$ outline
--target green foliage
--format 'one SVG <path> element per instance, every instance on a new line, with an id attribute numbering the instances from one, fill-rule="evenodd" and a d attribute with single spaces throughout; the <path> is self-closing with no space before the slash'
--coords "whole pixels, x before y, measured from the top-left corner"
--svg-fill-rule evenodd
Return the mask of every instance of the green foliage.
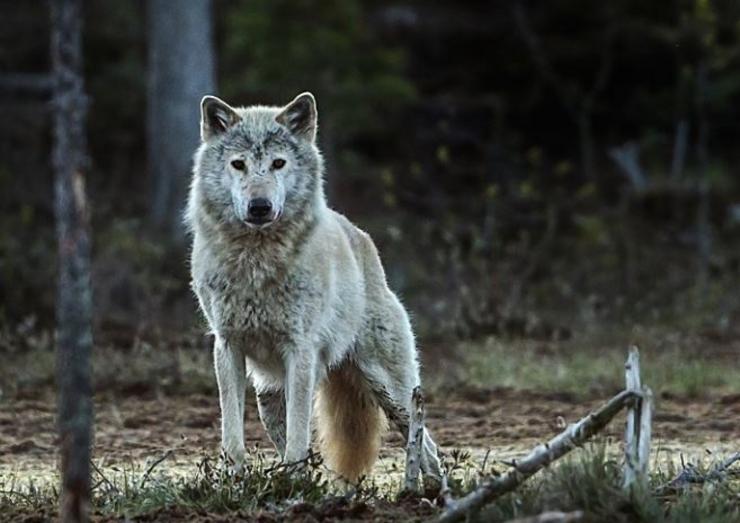
<path id="1" fill-rule="evenodd" d="M 222 14 L 225 34 L 222 50 L 223 93 L 230 99 L 257 100 L 283 104 L 301 91 L 310 90 L 317 94 L 320 111 L 343 139 L 356 133 L 370 134 L 382 132 L 388 113 L 412 101 L 415 91 L 413 85 L 403 74 L 405 58 L 400 50 L 384 46 L 374 36 L 369 28 L 366 6 L 358 0 L 322 2 L 313 0 L 290 1 L 252 0 L 236 2 L 227 7 Z"/>
<path id="2" fill-rule="evenodd" d="M 584 340 L 549 344 L 546 348 L 542 343 L 525 340 L 493 338 L 481 342 L 464 343 L 459 351 L 467 356 L 462 371 L 462 378 L 465 383 L 480 387 L 508 387 L 521 390 L 568 394 L 578 397 L 602 396 L 624 387 L 622 368 L 624 363 L 624 348 L 604 348 L 597 340 Z M 737 378 L 737 369 L 710 358 L 693 358 L 687 355 L 687 351 L 660 349 L 646 353 L 642 363 L 645 383 L 649 383 L 655 392 L 693 398 L 704 397 L 719 393 L 736 393 L 740 390 Z M 642 345 L 647 347 L 656 345 L 655 341 Z"/>

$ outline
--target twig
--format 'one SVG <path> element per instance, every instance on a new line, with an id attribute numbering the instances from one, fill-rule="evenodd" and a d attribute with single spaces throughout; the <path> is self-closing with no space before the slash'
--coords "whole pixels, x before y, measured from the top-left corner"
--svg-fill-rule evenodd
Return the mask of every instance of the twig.
<path id="1" fill-rule="evenodd" d="M 445 509 L 448 510 L 453 509 L 457 503 L 452 494 L 452 492 L 449 486 L 448 476 L 447 473 L 444 473 L 441 481 L 440 496 L 443 500 Z"/>
<path id="2" fill-rule="evenodd" d="M 726 459 L 714 466 L 708 473 L 704 474 L 700 473 L 695 466 L 688 464 L 684 464 L 681 472 L 672 480 L 656 489 L 656 495 L 661 495 L 670 490 L 676 489 L 691 484 L 701 484 L 710 481 L 722 480 L 725 474 L 734 463 L 740 461 L 740 452 L 735 452 Z"/>
<path id="3" fill-rule="evenodd" d="M 30 495 L 17 491 L 12 490 L 8 491 L 4 490 L 0 490 L 0 495 L 12 496 L 16 496 L 26 501 L 27 503 L 32 504 L 34 503 L 34 499 Z"/>
<path id="4" fill-rule="evenodd" d="M 517 461 L 516 467 L 500 476 L 490 478 L 474 491 L 454 503 L 452 507 L 444 512 L 437 521 L 441 523 L 455 522 L 463 518 L 469 513 L 477 510 L 497 497 L 513 490 L 538 471 L 569 452 L 574 448 L 581 445 L 601 430 L 626 406 L 640 397 L 640 393 L 630 390 L 626 390 L 619 393 L 598 409 L 575 423 L 543 445 L 538 446 L 522 459 Z"/>
<path id="5" fill-rule="evenodd" d="M 417 386 L 413 391 L 412 396 L 412 410 L 409 424 L 407 448 L 407 453 L 404 486 L 405 491 L 414 492 L 418 491 L 418 482 L 420 471 L 423 435 L 424 431 L 424 402 L 420 387 Z"/>
<path id="6" fill-rule="evenodd" d="M 265 469 L 264 473 L 267 474 L 277 471 L 281 469 L 286 469 L 298 466 L 299 465 L 307 464 L 311 462 L 311 460 L 319 455 L 315 451 L 311 450 L 308 455 L 304 458 L 300 460 L 292 462 L 282 462 L 275 465 L 266 469 Z"/>
<path id="7" fill-rule="evenodd" d="M 120 489 L 113 484 L 103 473 L 100 469 L 94 462 L 93 460 L 90 460 L 90 463 L 93 469 L 100 477 L 102 482 L 104 482 L 111 488 L 115 490 L 120 492 Z M 93 491 L 99 486 L 100 482 L 98 482 L 91 490 Z"/>
<path id="8" fill-rule="evenodd" d="M 145 473 L 139 485 L 139 491 L 143 488 L 150 475 L 155 468 L 165 460 L 172 455 L 174 451 L 171 449 L 169 449 L 159 458 L 151 464 Z"/>

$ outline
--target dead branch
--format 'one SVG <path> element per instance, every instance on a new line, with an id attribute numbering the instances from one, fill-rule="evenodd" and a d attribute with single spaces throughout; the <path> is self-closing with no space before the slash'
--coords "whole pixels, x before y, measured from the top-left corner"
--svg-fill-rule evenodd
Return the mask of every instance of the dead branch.
<path id="1" fill-rule="evenodd" d="M 692 484 L 700 484 L 712 481 L 719 481 L 724 479 L 730 468 L 734 463 L 740 461 L 740 452 L 735 452 L 726 459 L 717 464 L 708 473 L 701 473 L 694 465 L 688 464 L 682 470 L 674 479 L 656 489 L 656 495 L 662 495 L 670 491 Z"/>
<path id="2" fill-rule="evenodd" d="M 283 470 L 289 470 L 296 469 L 301 467 L 310 465 L 316 458 L 320 459 L 320 455 L 316 452 L 310 449 L 308 455 L 304 458 L 300 460 L 291 462 L 280 462 L 273 466 L 269 467 L 264 470 L 264 474 L 269 474 Z"/>
<path id="3" fill-rule="evenodd" d="M 608 424 L 617 413 L 640 397 L 640 393 L 633 390 L 625 390 L 615 396 L 601 407 L 569 427 L 546 443 L 538 446 L 521 460 L 516 462 L 514 468 L 499 476 L 490 478 L 475 490 L 457 501 L 441 515 L 437 522 L 442 523 L 454 522 L 462 519 L 469 513 L 477 510 L 497 497 L 513 490 L 538 471 L 584 443 Z"/>
<path id="4" fill-rule="evenodd" d="M 612 147 L 608 150 L 608 154 L 617 165 L 628 180 L 632 189 L 638 193 L 644 192 L 648 184 L 646 175 L 640 164 L 639 155 L 640 150 L 639 145 L 635 142 L 631 141 L 619 146 Z"/>
<path id="5" fill-rule="evenodd" d="M 650 389 L 641 385 L 640 371 L 639 350 L 635 345 L 629 348 L 629 353 L 625 368 L 626 389 L 640 394 L 640 399 L 628 407 L 627 419 L 625 433 L 625 456 L 623 486 L 627 490 L 639 479 L 646 478 L 648 470 L 652 428 L 653 395 Z"/>
<path id="6" fill-rule="evenodd" d="M 642 387 L 642 396 L 640 400 L 641 405 L 640 426 L 640 437 L 638 443 L 638 468 L 643 476 L 646 477 L 649 471 L 649 460 L 651 443 L 652 429 L 652 417 L 654 409 L 654 399 L 652 391 L 649 387 Z"/>
<path id="7" fill-rule="evenodd" d="M 404 490 L 414 492 L 418 491 L 418 482 L 420 471 L 422 447 L 424 427 L 424 402 L 420 387 L 416 387 L 413 391 L 412 396 L 412 410 L 409 424 L 407 448 L 407 454 L 405 474 Z"/>
<path id="8" fill-rule="evenodd" d="M 90 464 L 93 470 L 100 476 L 100 480 L 91 488 L 91 491 L 95 491 L 102 483 L 106 483 L 110 488 L 119 492 L 121 490 L 113 484 L 103 473 L 101 469 L 94 463 L 94 460 L 90 460 Z"/>
<path id="9" fill-rule="evenodd" d="M 164 461 L 171 456 L 175 452 L 171 449 L 169 449 L 160 457 L 151 464 L 146 471 L 141 480 L 139 485 L 139 489 L 143 489 L 144 485 L 155 468 Z"/>
<path id="10" fill-rule="evenodd" d="M 439 494 L 443 501 L 445 509 L 448 510 L 452 509 L 457 503 L 452 494 L 451 488 L 449 486 L 448 476 L 445 472 L 442 477 L 441 483 L 440 494 Z"/>
<path id="11" fill-rule="evenodd" d="M 625 458 L 623 478 L 623 486 L 626 490 L 634 483 L 641 472 L 639 469 L 639 453 L 638 448 L 640 437 L 640 405 L 638 401 L 628 407 L 625 434 L 625 444 L 624 448 Z M 628 357 L 625 367 L 625 374 L 626 390 L 636 392 L 640 392 L 641 386 L 639 360 L 639 349 L 635 346 L 630 346 Z"/>

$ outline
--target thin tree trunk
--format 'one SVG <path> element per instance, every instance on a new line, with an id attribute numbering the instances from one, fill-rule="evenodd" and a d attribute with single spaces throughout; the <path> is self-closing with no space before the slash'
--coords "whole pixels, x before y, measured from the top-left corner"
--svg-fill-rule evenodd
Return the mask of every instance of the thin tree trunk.
<path id="1" fill-rule="evenodd" d="M 57 349 L 58 415 L 62 480 L 60 514 L 61 520 L 67 522 L 87 521 L 90 491 L 90 447 L 92 435 L 92 413 L 90 363 L 92 343 L 89 216 L 85 191 L 85 179 L 88 162 L 85 131 L 86 99 L 83 86 L 81 36 L 82 26 L 81 0 L 52 0 L 51 5 L 51 51 L 54 74 L 54 131 L 53 162 L 56 174 L 55 183 L 55 205 L 58 245 Z"/>
<path id="2" fill-rule="evenodd" d="M 708 143 L 709 127 L 707 119 L 706 102 L 708 90 L 708 69 L 706 61 L 701 61 L 697 69 L 696 84 L 696 110 L 698 126 L 696 149 L 698 168 L 698 200 L 696 219 L 696 229 L 699 291 L 704 297 L 709 279 L 709 269 L 712 250 L 712 231 L 710 217 L 711 212 L 710 205 L 710 189 Z"/>
<path id="3" fill-rule="evenodd" d="M 148 70 L 147 136 L 149 171 L 151 183 L 150 218 L 155 227 L 171 234 L 175 240 L 183 241 L 185 237 L 182 220 L 186 191 L 189 181 L 193 154 L 199 142 L 199 102 L 205 94 L 214 94 L 216 89 L 211 0 L 147 0 L 147 12 L 149 57 Z"/>

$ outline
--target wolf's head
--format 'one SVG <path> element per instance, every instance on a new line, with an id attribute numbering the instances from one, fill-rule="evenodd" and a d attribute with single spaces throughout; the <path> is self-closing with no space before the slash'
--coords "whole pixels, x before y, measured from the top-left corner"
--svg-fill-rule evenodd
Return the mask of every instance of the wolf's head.
<path id="1" fill-rule="evenodd" d="M 193 206 L 207 215 L 211 223 L 232 233 L 241 234 L 255 229 L 266 234 L 298 220 L 305 220 L 314 206 L 323 198 L 322 185 L 322 160 L 315 143 L 317 123 L 316 101 L 311 93 L 302 93 L 285 107 L 260 107 L 234 108 L 214 96 L 204 96 L 201 105 L 201 145 L 195 157 L 194 177 L 189 214 L 192 221 Z"/>

